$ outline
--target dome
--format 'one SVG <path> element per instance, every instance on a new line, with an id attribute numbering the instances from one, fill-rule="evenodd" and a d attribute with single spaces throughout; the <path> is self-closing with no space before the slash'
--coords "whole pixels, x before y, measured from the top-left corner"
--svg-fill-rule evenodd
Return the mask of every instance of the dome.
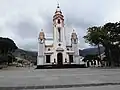
<path id="1" fill-rule="evenodd" d="M 59 3 L 57 7 L 57 8 L 53 17 L 53 21 L 54 21 L 59 18 L 63 21 L 64 21 L 64 17 L 61 10 L 59 6 Z"/>
<path id="2" fill-rule="evenodd" d="M 41 40 L 45 38 L 44 32 L 41 30 L 41 32 L 39 34 L 39 39 L 41 39 Z"/>
<path id="3" fill-rule="evenodd" d="M 72 34 L 71 35 L 72 40 L 73 39 L 77 39 L 77 35 L 75 31 L 73 30 Z"/>

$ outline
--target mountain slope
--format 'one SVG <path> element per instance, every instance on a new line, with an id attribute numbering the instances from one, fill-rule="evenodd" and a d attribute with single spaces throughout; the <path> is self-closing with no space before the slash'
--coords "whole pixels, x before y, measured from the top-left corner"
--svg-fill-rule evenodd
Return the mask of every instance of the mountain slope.
<path id="1" fill-rule="evenodd" d="M 94 54 L 92 55 L 97 54 L 98 54 L 98 48 L 85 48 L 87 49 L 79 50 L 79 52 L 81 56 L 85 56 L 90 54 Z M 104 51 L 104 47 L 100 47 L 100 52 L 103 53 Z"/>
<path id="2" fill-rule="evenodd" d="M 26 58 L 28 60 L 33 60 L 31 61 L 35 63 L 37 59 L 37 52 L 29 51 L 24 50 L 20 49 L 19 49 L 15 50 L 15 52 L 13 54 L 14 56 L 22 58 Z"/>
<path id="3" fill-rule="evenodd" d="M 14 53 L 13 52 L 14 56 L 22 58 L 24 58 L 23 54 L 27 55 L 26 56 L 27 61 L 28 60 L 32 60 L 32 62 L 36 63 L 37 59 L 37 52 L 29 51 L 24 50 L 20 49 L 17 49 Z M 89 54 L 98 54 L 98 48 L 85 48 L 87 49 L 79 50 L 79 52 L 81 56 L 85 56 Z M 104 47 L 100 47 L 101 54 L 102 53 L 104 52 Z"/>

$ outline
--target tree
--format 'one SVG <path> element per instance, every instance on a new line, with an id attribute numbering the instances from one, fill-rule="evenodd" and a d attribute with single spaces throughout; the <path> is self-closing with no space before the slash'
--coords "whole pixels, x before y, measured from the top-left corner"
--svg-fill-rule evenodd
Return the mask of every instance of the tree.
<path id="1" fill-rule="evenodd" d="M 95 25 L 94 27 L 90 27 L 90 28 L 88 28 L 87 35 L 86 36 L 84 36 L 84 38 L 86 40 L 86 42 L 94 46 L 96 46 L 97 45 L 98 46 L 98 54 L 99 54 L 99 56 L 101 56 L 100 54 L 102 54 L 100 53 L 100 45 L 101 45 L 101 34 L 103 33 L 101 32 L 101 27 L 96 27 Z M 100 58 L 101 58 L 101 57 Z"/>
<path id="2" fill-rule="evenodd" d="M 116 63 L 117 65 L 119 60 L 120 56 L 119 58 L 120 50 L 119 46 L 120 44 L 120 23 L 118 22 L 114 23 L 108 23 L 103 26 L 103 29 L 106 33 L 106 35 L 103 39 L 104 43 L 103 41 L 103 44 L 105 48 L 105 52 L 107 59 L 107 60 L 110 64 L 110 66 L 116 66 Z"/>
<path id="3" fill-rule="evenodd" d="M 8 38 L 4 38 L 0 37 L 0 53 L 1 57 L 0 55 L 2 62 L 6 62 L 5 58 L 2 57 L 6 57 L 7 61 L 8 59 L 8 54 L 12 54 L 12 52 L 13 52 L 18 48 L 14 42 L 14 41 Z"/>
<path id="4" fill-rule="evenodd" d="M 92 45 L 101 45 L 105 47 L 105 53 L 107 60 L 108 63 L 109 61 L 109 66 L 112 66 L 119 65 L 120 61 L 120 55 L 119 57 L 120 53 L 120 22 L 115 22 L 117 23 L 107 23 L 103 26 L 99 27 L 94 27 L 88 28 L 87 34 L 88 35 L 84 36 L 84 38 L 86 41 L 88 43 Z M 99 49 L 99 46 L 98 47 Z M 99 53 L 100 55 L 100 52 Z"/>
<path id="5" fill-rule="evenodd" d="M 15 49 L 17 49 L 17 47 L 13 40 L 12 40 L 8 38 L 4 38 L 0 37 L 0 48 L 1 54 L 7 54 L 9 52 L 14 52 Z"/>

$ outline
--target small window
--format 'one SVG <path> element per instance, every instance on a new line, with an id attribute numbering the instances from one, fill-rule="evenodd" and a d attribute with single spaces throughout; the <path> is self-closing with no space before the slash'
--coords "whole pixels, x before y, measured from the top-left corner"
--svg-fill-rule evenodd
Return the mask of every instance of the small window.
<path id="1" fill-rule="evenodd" d="M 50 55 L 46 55 L 46 63 L 50 63 Z"/>
<path id="2" fill-rule="evenodd" d="M 50 51 L 50 48 L 48 48 L 48 51 Z"/>
<path id="3" fill-rule="evenodd" d="M 69 48 L 66 49 L 69 51 Z"/>
<path id="4" fill-rule="evenodd" d="M 61 46 L 61 44 L 58 44 L 58 46 Z"/>
<path id="5" fill-rule="evenodd" d="M 60 19 L 58 19 L 58 24 L 60 24 Z"/>

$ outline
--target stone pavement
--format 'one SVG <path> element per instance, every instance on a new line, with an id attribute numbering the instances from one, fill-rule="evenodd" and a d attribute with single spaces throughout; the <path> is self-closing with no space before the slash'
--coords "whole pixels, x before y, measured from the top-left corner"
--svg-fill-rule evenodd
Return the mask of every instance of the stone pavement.
<path id="1" fill-rule="evenodd" d="M 48 89 L 63 88 L 61 89 L 65 90 L 68 88 L 74 88 L 78 87 L 82 88 L 83 86 L 87 88 L 88 87 L 94 86 L 94 87 L 98 86 L 100 87 L 109 85 L 114 87 L 116 85 L 120 86 L 120 69 L 93 69 L 87 68 L 69 69 L 39 69 L 35 70 L 31 68 L 32 69 L 27 68 L 23 68 L 21 69 L 16 69 L 4 70 L 0 70 L 0 90 L 4 89 L 9 90 L 15 88 L 18 90 L 19 89 L 25 89 L 23 88 L 30 89 Z M 66 89 L 62 89 L 65 88 L 67 88 Z"/>

